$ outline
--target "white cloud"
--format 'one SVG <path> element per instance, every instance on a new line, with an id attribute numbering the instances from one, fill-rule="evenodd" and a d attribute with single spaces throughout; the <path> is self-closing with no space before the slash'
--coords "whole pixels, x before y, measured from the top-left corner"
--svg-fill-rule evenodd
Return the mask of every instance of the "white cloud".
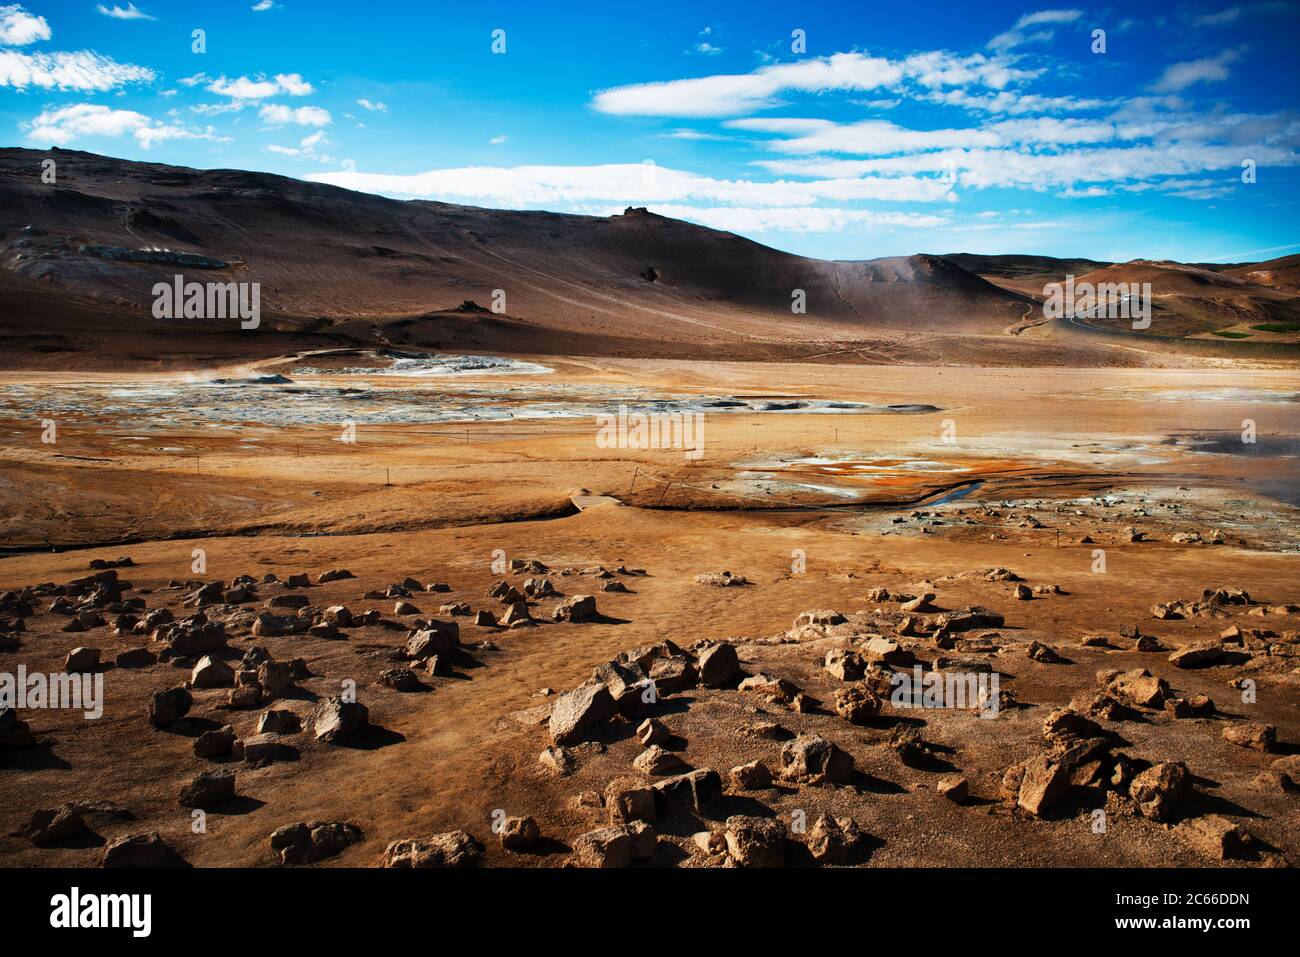
<path id="1" fill-rule="evenodd" d="M 489 143 L 491 145 L 500 145 L 506 142 L 508 138 L 506 135 L 498 135 L 490 138 Z"/>
<path id="2" fill-rule="evenodd" d="M 243 76 L 230 80 L 223 75 L 210 83 L 206 88 L 209 92 L 228 97 L 236 101 L 256 101 L 283 93 L 293 96 L 310 95 L 314 90 L 310 83 L 303 80 L 299 74 L 276 74 L 272 80 L 261 76 L 256 80 Z"/>
<path id="3" fill-rule="evenodd" d="M 691 48 L 691 52 L 706 55 L 717 55 L 723 52 L 723 49 L 712 44 L 706 41 L 701 41 Z"/>
<path id="4" fill-rule="evenodd" d="M 323 130 L 303 137 L 300 141 L 298 147 L 287 147 L 276 145 L 271 145 L 266 148 L 271 152 L 293 158 L 315 159 L 325 164 L 332 161 L 331 156 L 318 152 L 318 147 L 328 145 L 328 141 Z"/>
<path id="5" fill-rule="evenodd" d="M 938 177 L 895 176 L 822 179 L 814 182 L 722 180 L 644 163 L 573 166 L 462 167 L 408 175 L 373 174 L 350 171 L 316 174 L 312 179 L 362 191 L 402 198 L 456 199 L 510 208 L 535 208 L 548 205 L 604 201 L 643 205 L 648 202 L 684 202 L 723 203 L 747 206 L 805 206 L 824 200 L 836 202 L 873 201 L 944 202 L 953 198 L 949 185 Z"/>
<path id="6" fill-rule="evenodd" d="M 754 112 L 779 104 L 778 94 L 787 91 L 805 92 L 864 91 L 895 88 L 909 80 L 929 89 L 973 85 L 997 89 L 1035 74 L 1011 66 L 1007 61 L 978 54 L 962 57 L 938 51 L 913 55 L 897 62 L 860 53 L 838 53 L 828 57 L 765 66 L 747 74 L 719 75 L 618 87 L 598 93 L 592 102 L 596 110 L 619 115 L 668 116 L 730 116 Z"/>
<path id="7" fill-rule="evenodd" d="M 156 18 L 145 13 L 133 4 L 128 2 L 125 8 L 115 4 L 111 9 L 102 4 L 98 4 L 97 9 L 100 14 L 116 19 L 125 20 L 156 20 Z"/>
<path id="8" fill-rule="evenodd" d="M 1239 20 L 1244 11 L 1240 6 L 1233 6 L 1212 14 L 1199 15 L 1193 21 L 1196 26 L 1209 26 L 1222 25 Z"/>
<path id="9" fill-rule="evenodd" d="M 1230 73 L 1228 66 L 1240 57 L 1236 50 L 1228 49 L 1213 57 L 1172 64 L 1164 70 L 1160 78 L 1151 88 L 1157 92 L 1177 92 L 1197 83 L 1221 81 L 1227 79 Z"/>
<path id="10" fill-rule="evenodd" d="M 155 79 L 154 71 L 145 67 L 119 63 L 108 57 L 89 51 L 26 54 L 10 50 L 0 50 L 0 87 L 9 86 L 22 90 L 30 86 L 49 89 L 107 92 L 130 83 L 145 83 Z"/>
<path id="11" fill-rule="evenodd" d="M 388 109 L 387 105 L 382 102 L 372 101 L 364 98 L 356 99 L 356 103 L 366 110 L 387 113 Z"/>
<path id="12" fill-rule="evenodd" d="M 275 125 L 295 124 L 299 125 L 320 127 L 328 125 L 333 121 L 329 112 L 323 108 L 312 106 L 304 106 L 296 109 L 280 104 L 265 104 L 259 111 L 259 116 L 263 121 Z"/>
<path id="13" fill-rule="evenodd" d="M 9 46 L 18 46 L 25 45 L 41 40 L 49 40 L 52 36 L 52 31 L 44 17 L 29 13 L 19 4 L 0 6 L 0 45 Z"/>
<path id="14" fill-rule="evenodd" d="M 272 0 L 258 0 L 260 1 L 251 7 L 252 12 L 263 12 L 271 10 L 277 6 Z"/>
<path id="15" fill-rule="evenodd" d="M 1241 170 L 1242 146 L 1216 145 L 1197 141 L 1115 147 L 1111 146 L 1079 148 L 1064 152 L 1033 152 L 1018 148 L 994 149 L 954 149 L 862 160 L 828 160 L 822 159 L 763 161 L 758 164 L 776 173 L 817 177 L 894 176 L 918 176 L 950 172 L 956 173 L 958 186 L 965 189 L 1016 188 L 1043 191 L 1089 184 L 1114 184 L 1222 170 Z M 1253 143 L 1248 154 L 1263 166 L 1300 166 L 1300 154 L 1284 146 Z"/>
<path id="16" fill-rule="evenodd" d="M 657 135 L 664 138 L 697 141 L 711 141 L 726 140 L 727 137 L 716 134 L 708 133 L 696 130 L 683 128 L 663 132 Z"/>
<path id="17" fill-rule="evenodd" d="M 83 103 L 55 109 L 48 109 L 23 126 L 32 141 L 63 146 L 85 136 L 120 137 L 126 135 L 132 135 L 143 148 L 147 149 L 160 142 L 173 139 L 218 139 L 210 130 L 199 131 L 169 124 L 157 123 L 148 116 L 134 111 L 113 109 L 99 104 Z"/>
<path id="18" fill-rule="evenodd" d="M 987 44 L 990 49 L 1000 52 L 1005 52 L 1029 42 L 1048 42 L 1055 37 L 1055 28 L 1061 25 L 1074 22 L 1082 16 L 1082 11 L 1075 9 L 1044 10 L 1026 14 L 1020 17 L 1010 30 L 996 36 Z M 1045 28 L 1032 33 L 1024 32 L 1033 27 Z"/>

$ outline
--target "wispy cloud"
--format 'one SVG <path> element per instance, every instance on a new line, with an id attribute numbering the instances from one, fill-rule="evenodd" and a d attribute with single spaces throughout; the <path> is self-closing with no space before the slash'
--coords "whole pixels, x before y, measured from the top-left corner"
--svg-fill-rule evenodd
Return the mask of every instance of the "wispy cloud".
<path id="1" fill-rule="evenodd" d="M 1024 44 L 1032 42 L 1047 42 L 1054 38 L 1056 30 L 1059 26 L 1074 22 L 1082 16 L 1082 11 L 1075 9 L 1038 10 L 1021 16 L 1010 30 L 995 36 L 987 45 L 989 49 L 999 52 L 1006 52 Z M 1041 28 L 1028 33 L 1033 28 Z"/>
<path id="2" fill-rule="evenodd" d="M 866 91 L 897 88 L 907 80 L 929 90 L 963 85 L 999 90 L 1014 81 L 1035 75 L 1016 67 L 1003 58 L 991 58 L 978 54 L 962 57 L 940 51 L 917 54 L 898 61 L 856 53 L 838 53 L 831 56 L 761 67 L 747 74 L 719 75 L 617 87 L 597 94 L 592 105 L 601 112 L 620 115 L 702 117 L 736 116 L 777 106 L 782 92 Z"/>
<path id="3" fill-rule="evenodd" d="M 548 204 L 611 201 L 643 204 L 647 202 L 672 203 L 692 202 L 733 204 L 743 206 L 805 206 L 821 201 L 890 201 L 941 202 L 953 199 L 949 185 L 938 177 L 889 176 L 815 180 L 811 182 L 724 180 L 651 164 L 606 164 L 589 166 L 468 167 L 444 169 L 409 175 L 374 174 L 350 171 L 315 174 L 312 179 L 354 189 L 402 198 L 454 198 L 466 201 L 495 203 L 513 208 L 534 208 Z"/>
<path id="4" fill-rule="evenodd" d="M 69 91 L 87 91 L 108 92 L 129 84 L 152 82 L 157 74 L 150 68 L 117 62 L 109 57 L 90 51 L 27 54 L 11 50 L 0 50 L 0 87 L 55 89 Z"/>
<path id="5" fill-rule="evenodd" d="M 242 75 L 232 80 L 222 76 L 207 85 L 207 91 L 239 101 L 254 101 L 268 98 L 282 93 L 293 96 L 309 95 L 314 92 L 314 88 L 297 73 L 291 74 L 277 74 L 270 79 L 260 75 L 256 80 Z"/>
<path id="6" fill-rule="evenodd" d="M 381 112 L 385 113 L 388 112 L 388 106 L 382 102 L 373 101 L 363 98 L 355 100 L 357 104 L 368 111 Z"/>
<path id="7" fill-rule="evenodd" d="M 1217 56 L 1172 64 L 1165 69 L 1152 88 L 1155 92 L 1177 92 L 1199 83 L 1223 81 L 1230 76 L 1229 65 L 1238 60 L 1241 55 L 1235 50 L 1229 49 L 1221 52 Z"/>
<path id="8" fill-rule="evenodd" d="M 113 109 L 99 104 L 83 103 L 45 111 L 23 126 L 30 140 L 37 143 L 63 145 L 87 136 L 120 137 L 126 135 L 134 137 L 141 147 L 147 149 L 161 142 L 177 139 L 218 139 L 211 130 L 195 130 L 176 125 L 157 122 L 145 115 L 134 111 Z"/>
<path id="9" fill-rule="evenodd" d="M 265 122 L 272 125 L 281 125 L 294 124 L 306 126 L 322 127 L 332 123 L 331 114 L 325 109 L 314 106 L 306 106 L 294 108 L 279 104 L 266 104 L 261 107 L 258 116 Z"/>
<path id="10" fill-rule="evenodd" d="M 156 20 L 156 17 L 150 15 L 139 9 L 132 3 L 127 3 L 126 8 L 115 4 L 111 9 L 103 4 L 97 4 L 97 11 L 101 14 L 108 17 L 121 20 Z"/>

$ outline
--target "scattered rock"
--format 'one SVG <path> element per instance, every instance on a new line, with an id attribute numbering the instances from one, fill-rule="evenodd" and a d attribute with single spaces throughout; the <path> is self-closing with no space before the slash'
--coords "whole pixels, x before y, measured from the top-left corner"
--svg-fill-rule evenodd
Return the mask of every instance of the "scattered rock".
<path id="1" fill-rule="evenodd" d="M 482 857 L 482 847 L 463 829 L 434 835 L 427 840 L 410 839 L 395 841 L 388 845 L 382 859 L 382 866 L 392 868 L 461 868 L 471 866 Z"/>
<path id="2" fill-rule="evenodd" d="M 745 815 L 734 815 L 726 819 L 725 839 L 728 853 L 737 866 L 748 868 L 777 868 L 785 866 L 786 828 L 779 820 Z"/>
<path id="3" fill-rule="evenodd" d="M 362 831 L 353 824 L 338 822 L 299 822 L 281 827 L 271 834 L 270 845 L 278 863 L 282 865 L 293 865 L 311 863 L 339 854 L 347 847 L 365 839 Z"/>
<path id="4" fill-rule="evenodd" d="M 782 746 L 780 776 L 784 780 L 801 784 L 818 785 L 833 783 L 846 783 L 851 779 L 854 769 L 854 761 L 851 756 L 832 743 L 817 735 L 802 735 Z"/>
<path id="5" fill-rule="evenodd" d="M 1138 775 L 1129 783 L 1128 794 L 1137 803 L 1139 811 L 1142 815 L 1156 821 L 1166 821 L 1173 812 L 1191 793 L 1191 776 L 1185 765 L 1180 762 L 1163 762 L 1154 765 Z"/>
<path id="6" fill-rule="evenodd" d="M 116 838 L 106 845 L 100 855 L 100 866 L 104 868 L 156 868 L 177 866 L 182 862 L 156 831 Z"/>
<path id="7" fill-rule="evenodd" d="M 723 687 L 742 675 L 737 653 L 733 645 L 724 642 L 710 646 L 699 653 L 698 662 L 699 681 L 706 687 L 713 688 Z"/>
<path id="8" fill-rule="evenodd" d="M 1221 736 L 1228 742 L 1241 747 L 1263 752 L 1273 751 L 1276 747 L 1276 728 L 1271 725 L 1255 722 L 1244 722 L 1225 725 Z"/>
<path id="9" fill-rule="evenodd" d="M 177 687 L 153 694 L 150 702 L 148 713 L 150 723 L 159 728 L 169 727 L 188 713 L 192 705 L 193 700 L 188 690 L 183 687 Z"/>
<path id="10" fill-rule="evenodd" d="M 1213 860 L 1225 860 L 1244 857 L 1250 841 L 1249 834 L 1229 819 L 1219 814 L 1210 814 L 1191 818 L 1181 823 L 1175 829 L 1175 833 L 1191 846 Z"/>
<path id="11" fill-rule="evenodd" d="M 654 827 L 643 822 L 636 822 L 602 828 L 586 832 L 573 840 L 571 861 L 577 866 L 588 868 L 620 868 L 629 866 L 635 860 L 652 857 L 657 843 L 657 837 Z"/>
<path id="12" fill-rule="evenodd" d="M 585 685 L 559 696 L 554 706 L 549 724 L 552 740 L 557 744 L 569 744 L 583 740 L 591 729 L 612 717 L 616 711 L 614 700 L 604 685 Z"/>
<path id="13" fill-rule="evenodd" d="M 633 766 L 643 773 L 654 776 L 680 774 L 690 769 L 689 765 L 679 757 L 657 745 L 651 745 L 638 756 L 633 762 Z"/>
<path id="14" fill-rule="evenodd" d="M 532 817 L 508 817 L 503 821 L 499 836 L 502 845 L 506 850 L 517 851 L 526 850 L 534 845 L 539 838 L 540 832 L 537 823 Z"/>
<path id="15" fill-rule="evenodd" d="M 203 772 L 196 776 L 181 791 L 179 802 L 184 807 L 206 809 L 214 807 L 234 799 L 235 795 L 235 774 L 231 771 L 222 769 Z"/>
<path id="16" fill-rule="evenodd" d="M 313 728 L 316 739 L 328 743 L 344 743 L 357 738 L 368 729 L 368 708 L 357 702 L 345 702 L 338 698 L 327 698 L 318 705 L 313 714 Z"/>
<path id="17" fill-rule="evenodd" d="M 740 791 L 763 790 L 772 787 L 772 775 L 767 766 L 760 759 L 732 768 L 729 775 L 732 789 Z"/>

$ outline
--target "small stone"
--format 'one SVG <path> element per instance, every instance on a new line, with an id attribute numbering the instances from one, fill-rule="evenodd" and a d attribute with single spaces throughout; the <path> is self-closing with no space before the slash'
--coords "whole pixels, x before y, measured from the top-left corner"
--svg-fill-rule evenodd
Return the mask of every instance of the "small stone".
<path id="1" fill-rule="evenodd" d="M 779 820 L 745 815 L 734 815 L 726 819 L 725 839 L 729 856 L 739 866 L 745 868 L 777 868 L 785 866 L 786 828 Z"/>
<path id="2" fill-rule="evenodd" d="M 1219 814 L 1209 814 L 1188 819 L 1175 827 L 1175 833 L 1191 846 L 1212 860 L 1225 860 L 1244 857 L 1250 841 L 1249 834 L 1229 819 Z"/>
<path id="3" fill-rule="evenodd" d="M 208 809 L 233 800 L 235 796 L 235 776 L 233 772 L 224 769 L 199 773 L 181 791 L 179 802 L 184 807 Z"/>
<path id="4" fill-rule="evenodd" d="M 97 669 L 100 663 L 100 649 L 94 648 L 78 647 L 68 653 L 64 668 L 65 672 L 70 674 L 91 672 Z"/>
<path id="5" fill-rule="evenodd" d="M 638 770 L 646 774 L 656 776 L 672 775 L 682 773 L 690 769 L 689 765 L 679 757 L 657 745 L 651 745 L 633 761 L 633 766 Z"/>
<path id="6" fill-rule="evenodd" d="M 394 868 L 464 868 L 473 865 L 481 858 L 484 849 L 463 829 L 434 835 L 426 841 L 411 839 L 395 841 L 389 844 L 385 851 L 381 862 L 383 867 Z"/>
<path id="7" fill-rule="evenodd" d="M 192 705 L 192 698 L 188 690 L 181 686 L 154 694 L 151 699 L 148 714 L 150 723 L 159 728 L 169 727 L 187 714 Z"/>
<path id="8" fill-rule="evenodd" d="M 956 803 L 961 803 L 969 797 L 969 783 L 965 777 L 941 779 L 937 786 L 937 790 L 940 795 Z"/>
<path id="9" fill-rule="evenodd" d="M 1276 728 L 1271 725 L 1254 722 L 1231 723 L 1224 727 L 1222 734 L 1224 740 L 1241 747 L 1263 752 L 1273 751 L 1276 747 Z"/>
<path id="10" fill-rule="evenodd" d="M 234 728 L 228 725 L 220 728 L 206 731 L 193 740 L 193 748 L 195 755 L 202 758 L 210 758 L 230 755 L 236 739 Z"/>
<path id="11" fill-rule="evenodd" d="M 732 768 L 729 775 L 732 789 L 741 791 L 760 790 L 772 787 L 772 776 L 770 771 L 762 761 L 756 760 L 745 764 Z"/>
<path id="12" fill-rule="evenodd" d="M 503 821 L 499 836 L 502 846 L 508 850 L 515 851 L 525 850 L 535 844 L 539 837 L 540 833 L 537 823 L 532 817 L 508 817 Z"/>
<path id="13" fill-rule="evenodd" d="M 643 721 L 637 728 L 637 737 L 641 744 L 646 747 L 663 744 L 672 738 L 672 733 L 664 724 L 657 719 L 650 718 Z"/>
<path id="14" fill-rule="evenodd" d="M 228 687 L 234 684 L 234 669 L 223 660 L 209 655 L 201 658 L 194 667 L 191 673 L 190 685 L 195 688 L 209 688 Z"/>

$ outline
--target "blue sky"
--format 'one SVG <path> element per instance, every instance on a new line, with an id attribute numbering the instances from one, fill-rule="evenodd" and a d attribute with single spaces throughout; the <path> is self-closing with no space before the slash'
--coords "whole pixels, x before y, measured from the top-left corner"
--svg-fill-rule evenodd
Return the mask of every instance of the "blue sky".
<path id="1" fill-rule="evenodd" d="M 848 259 L 927 252 L 1017 252 L 1105 259 L 1254 260 L 1300 252 L 1296 223 L 1300 176 L 1300 69 L 1295 52 L 1300 5 L 1291 1 L 1126 4 L 1106 7 L 989 2 L 828 3 L 474 4 L 248 0 L 207 3 L 36 1 L 0 6 L 0 144 L 73 148 L 182 165 L 263 170 L 401 197 L 600 214 L 639 204 L 809 256 Z M 192 51 L 194 29 L 205 30 L 206 52 Z M 1246 160 L 1255 161 L 1256 183 L 1242 183 Z M 504 52 L 493 52 L 496 30 L 504 31 Z M 1092 51 L 1103 29 L 1105 52 Z"/>

